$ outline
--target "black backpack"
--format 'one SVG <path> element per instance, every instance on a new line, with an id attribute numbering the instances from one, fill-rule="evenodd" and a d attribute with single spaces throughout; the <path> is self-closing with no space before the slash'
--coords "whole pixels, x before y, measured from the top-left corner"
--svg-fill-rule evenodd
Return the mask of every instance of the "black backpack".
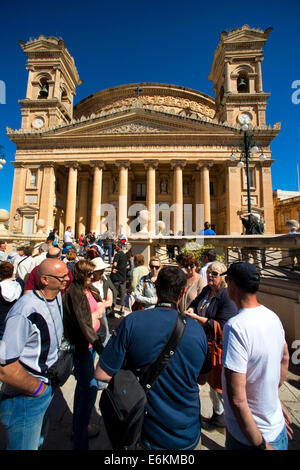
<path id="1" fill-rule="evenodd" d="M 147 402 L 147 394 L 159 376 L 168 365 L 182 337 L 186 324 L 186 318 L 183 314 L 178 314 L 175 326 L 166 344 L 160 354 L 153 362 L 137 371 L 141 376 L 140 381 L 132 370 L 120 369 L 118 373 L 113 376 L 107 388 L 103 390 L 101 396 L 99 404 L 105 427 L 112 446 L 115 451 L 128 450 L 134 450 L 139 440 L 141 434 Z"/>

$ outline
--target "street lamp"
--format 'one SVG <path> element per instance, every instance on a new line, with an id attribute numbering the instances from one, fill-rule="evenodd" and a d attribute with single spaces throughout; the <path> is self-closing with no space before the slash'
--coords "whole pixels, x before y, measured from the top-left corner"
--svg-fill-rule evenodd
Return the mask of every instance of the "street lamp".
<path id="1" fill-rule="evenodd" d="M 239 121 L 241 124 L 241 130 L 243 133 L 243 148 L 240 154 L 240 158 L 237 164 L 238 167 L 243 168 L 246 162 L 246 173 L 247 189 L 247 193 L 248 213 L 251 214 L 252 210 L 251 202 L 250 183 L 250 175 L 249 162 L 252 154 L 258 154 L 260 149 L 257 144 L 253 139 L 252 135 L 249 134 L 250 125 L 251 117 L 247 114 L 241 114 L 239 117 Z M 238 157 L 233 150 L 231 156 L 230 154 L 230 159 L 232 162 L 236 161 Z M 267 158 L 263 151 L 259 157 L 260 161 L 265 161 Z M 249 222 L 251 222 L 251 215 L 249 215 Z"/>

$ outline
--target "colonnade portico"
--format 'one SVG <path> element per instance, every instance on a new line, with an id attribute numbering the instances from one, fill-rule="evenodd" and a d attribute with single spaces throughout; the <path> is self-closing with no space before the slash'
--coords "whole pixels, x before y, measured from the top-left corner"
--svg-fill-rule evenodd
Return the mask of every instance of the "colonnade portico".
<path id="1" fill-rule="evenodd" d="M 86 168 L 73 161 L 65 163 L 67 169 L 66 188 L 66 204 L 64 222 L 64 227 L 70 226 L 75 229 L 77 236 L 89 230 L 98 234 L 104 230 L 103 222 L 104 216 L 103 203 L 115 205 L 116 211 L 116 227 L 122 226 L 128 235 L 129 205 L 133 203 L 132 196 L 129 192 L 129 176 L 136 163 L 126 159 L 107 162 L 100 160 L 91 160 Z M 172 159 L 168 162 L 163 162 L 169 166 L 169 188 L 165 190 L 165 197 L 169 197 L 167 201 L 162 199 L 157 183 L 160 172 L 160 163 L 159 159 L 142 160 L 146 173 L 145 178 L 146 190 L 145 199 L 141 202 L 147 210 L 149 215 L 148 224 L 148 230 L 149 236 L 154 235 L 156 230 L 157 205 L 167 203 L 171 211 L 171 228 L 174 234 L 184 233 L 184 208 L 183 175 L 187 163 L 187 159 Z M 194 166 L 197 179 L 194 185 L 195 195 L 193 205 L 204 204 L 204 220 L 210 222 L 210 193 L 209 170 L 213 163 L 197 161 Z M 118 177 L 117 194 L 114 201 L 104 192 L 104 179 L 112 175 L 112 166 L 117 169 Z M 203 229 L 203 223 L 197 229 Z M 107 186 L 111 187 L 109 180 Z M 110 170 L 106 171 L 110 166 Z"/>

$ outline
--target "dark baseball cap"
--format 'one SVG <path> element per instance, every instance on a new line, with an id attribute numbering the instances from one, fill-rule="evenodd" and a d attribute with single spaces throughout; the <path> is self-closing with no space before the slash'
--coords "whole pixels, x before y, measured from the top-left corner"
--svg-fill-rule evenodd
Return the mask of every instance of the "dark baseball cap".
<path id="1" fill-rule="evenodd" d="M 237 263 L 232 263 L 226 272 L 221 275 L 227 275 L 233 280 L 234 280 L 237 286 L 246 287 L 250 287 L 259 286 L 260 282 L 260 274 L 255 265 L 247 262 L 235 262 Z"/>

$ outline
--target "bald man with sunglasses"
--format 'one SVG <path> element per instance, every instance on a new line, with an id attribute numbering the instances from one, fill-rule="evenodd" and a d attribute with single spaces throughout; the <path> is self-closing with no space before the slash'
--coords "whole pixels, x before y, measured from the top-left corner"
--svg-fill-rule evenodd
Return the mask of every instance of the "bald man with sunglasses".
<path id="1" fill-rule="evenodd" d="M 57 360 L 58 347 L 62 339 L 63 332 L 61 291 L 66 285 L 69 280 L 69 272 L 66 264 L 57 259 L 45 259 L 38 268 L 38 287 L 22 297 L 16 302 L 8 314 L 2 341 L 0 341 L 0 379 L 3 383 L 0 395 L 0 420 L 7 432 L 7 450 L 37 450 L 41 441 L 43 419 L 53 397 L 53 392 L 51 384 L 47 376 L 48 370 Z"/>

